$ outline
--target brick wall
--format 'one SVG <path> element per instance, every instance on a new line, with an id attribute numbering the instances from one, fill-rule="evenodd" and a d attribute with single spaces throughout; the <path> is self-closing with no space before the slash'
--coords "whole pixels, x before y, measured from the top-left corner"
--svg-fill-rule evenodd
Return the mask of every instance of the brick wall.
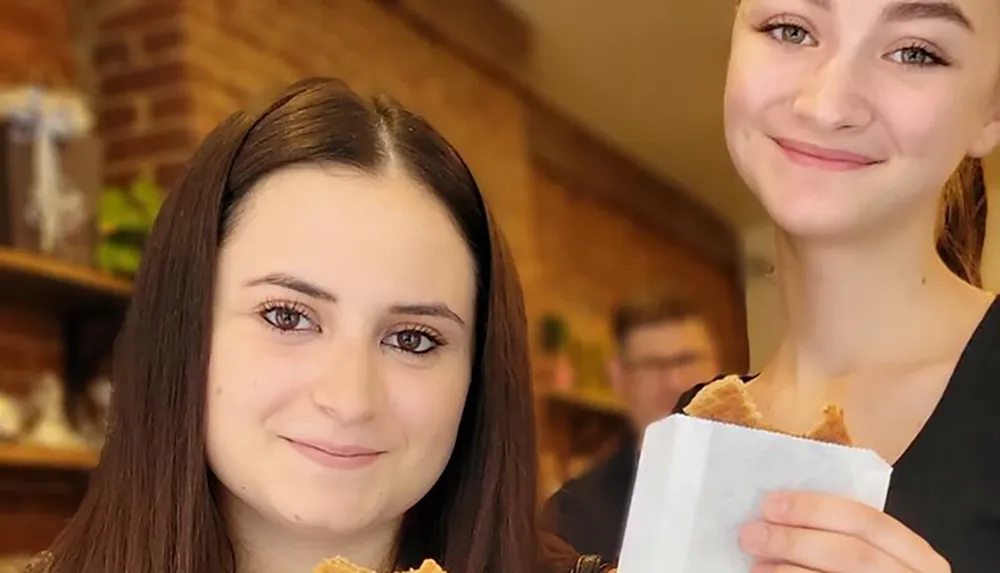
<path id="1" fill-rule="evenodd" d="M 75 67 L 66 8 L 67 0 L 48 0 L 41 2 L 34 0 L 3 0 L 0 16 L 0 85 L 29 81 L 60 85 L 71 84 L 75 79 Z"/>
<path id="2" fill-rule="evenodd" d="M 727 278 L 673 242 L 646 231 L 618 213 L 579 196 L 530 166 L 524 105 L 515 92 L 430 40 L 397 17 L 369 1 L 309 2 L 278 0 L 190 2 L 179 0 L 71 0 L 68 23 L 65 1 L 6 0 L 0 31 L 0 51 L 22 55 L 47 77 L 66 78 L 91 94 L 105 148 L 105 175 L 108 183 L 126 183 L 139 175 L 151 176 L 168 186 L 201 137 L 231 110 L 306 75 L 336 75 L 363 91 L 386 91 L 428 117 L 461 151 L 477 176 L 511 242 L 532 316 L 552 310 L 569 315 L 575 329 L 587 339 L 607 343 L 606 315 L 617 300 L 650 283 L 684 277 L 712 302 L 732 357 L 741 355 L 736 346 L 743 343 L 738 304 Z M 43 367 L 59 368 L 58 327 L 48 317 L 0 308 L 0 377 L 24 389 L 35 371 Z M 40 79 L 8 64 L 5 58 L 0 75 L 13 83 Z M 74 68 L 72 62 L 83 51 L 85 65 Z"/>
<path id="3" fill-rule="evenodd" d="M 594 339 L 607 340 L 606 314 L 615 301 L 650 281 L 681 278 L 695 282 L 717 306 L 718 321 L 727 333 L 727 343 L 742 344 L 743 332 L 732 332 L 739 311 L 726 278 L 664 238 L 652 235 L 610 210 L 581 199 L 531 168 L 528 159 L 524 106 L 515 92 L 428 39 L 372 1 L 296 2 L 281 0 L 194 2 L 139 2 L 127 0 L 91 0 L 90 17 L 99 31 L 93 54 L 102 133 L 107 143 L 107 171 L 111 181 L 123 181 L 142 173 L 169 184 L 199 138 L 230 111 L 305 75 L 339 75 L 361 92 L 386 91 L 424 115 L 459 148 L 476 174 L 512 244 L 532 315 L 552 309 L 568 312 L 581 331 Z"/>
<path id="4" fill-rule="evenodd" d="M 728 354 L 737 365 L 744 342 L 737 290 L 722 273 L 670 240 L 648 231 L 617 212 L 584 197 L 531 166 L 526 121 L 529 112 L 516 92 L 426 37 L 371 0 L 0 0 L 0 83 L 44 82 L 73 85 L 87 93 L 93 102 L 105 156 L 104 174 L 108 183 L 124 184 L 141 175 L 153 177 L 166 187 L 175 179 L 180 166 L 211 127 L 233 109 L 306 75 L 341 76 L 360 91 L 385 91 L 426 116 L 460 149 L 474 171 L 510 241 L 526 293 L 530 316 L 553 310 L 568 315 L 575 331 L 592 342 L 608 343 L 607 314 L 617 300 L 651 283 L 683 278 L 714 304 L 716 322 L 724 332 Z M 0 305 L 0 388 L 27 392 L 36 373 L 45 368 L 59 369 L 62 356 L 58 324 L 51 316 Z M 49 494 L 31 497 L 33 506 L 16 509 L 6 497 L 0 504 L 15 515 L 0 516 L 0 529 L 21 531 L 24 535 L 0 539 L 0 552 L 42 550 L 75 506 L 78 492 L 58 498 L 59 509 L 52 509 Z"/>

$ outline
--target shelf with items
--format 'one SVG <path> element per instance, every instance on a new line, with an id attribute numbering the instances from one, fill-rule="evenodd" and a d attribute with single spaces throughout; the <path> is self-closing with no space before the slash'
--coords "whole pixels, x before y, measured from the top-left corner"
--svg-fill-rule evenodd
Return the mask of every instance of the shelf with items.
<path id="1" fill-rule="evenodd" d="M 577 476 L 614 451 L 620 442 L 631 430 L 626 408 L 612 391 L 606 376 L 606 353 L 603 346 L 575 339 L 570 335 L 568 324 L 559 317 L 550 315 L 541 318 L 540 345 L 533 360 L 536 401 L 538 412 L 542 475 L 541 492 L 545 498 L 567 480 Z"/>
<path id="2" fill-rule="evenodd" d="M 17 322 L 3 325 L 6 337 L 17 336 L 21 329 L 39 329 L 31 320 L 53 325 L 43 328 L 59 352 L 46 361 L 45 370 L 35 372 L 33 364 L 0 364 L 6 374 L 0 381 L 0 456 L 0 530 L 10 533 L 0 536 L 0 556 L 31 554 L 48 546 L 81 503 L 91 474 L 100 456 L 93 435 L 101 435 L 92 422 L 81 425 L 80 408 L 90 400 L 88 393 L 106 363 L 131 296 L 131 283 L 90 268 L 29 251 L 0 247 L 0 306 L 18 311 L 4 316 Z"/>
<path id="3" fill-rule="evenodd" d="M 58 448 L 19 443 L 0 443 L 0 468 L 7 469 L 28 469 L 87 472 L 95 468 L 100 454 L 90 449 L 84 448 Z"/>
<path id="4" fill-rule="evenodd" d="M 135 198 L 140 205 L 129 207 L 124 194 L 103 188 L 101 142 L 92 131 L 94 120 L 86 97 L 77 92 L 16 85 L 0 90 L 0 320 L 0 476 L 0 551 L 0 555 L 37 551 L 48 546 L 82 499 L 91 471 L 97 465 L 106 417 L 94 397 L 99 386 L 101 397 L 108 397 L 111 384 L 104 375 L 133 290 L 129 281 L 94 268 L 98 266 L 130 276 L 137 259 L 133 238 L 138 237 L 140 249 L 148 217 L 138 217 L 157 205 L 151 192 Z"/>
<path id="5" fill-rule="evenodd" d="M 126 305 L 131 295 L 131 284 L 101 271 L 62 261 L 56 258 L 23 250 L 0 247 L 0 304 L 11 305 L 25 305 L 65 314 L 92 314 L 96 312 L 121 309 Z"/>
<path id="6" fill-rule="evenodd" d="M 548 389 L 542 393 L 542 398 L 554 407 L 560 407 L 577 410 L 583 413 L 599 416 L 606 416 L 618 418 L 623 418 L 628 415 L 625 406 L 616 395 L 607 390 L 574 390 Z"/>

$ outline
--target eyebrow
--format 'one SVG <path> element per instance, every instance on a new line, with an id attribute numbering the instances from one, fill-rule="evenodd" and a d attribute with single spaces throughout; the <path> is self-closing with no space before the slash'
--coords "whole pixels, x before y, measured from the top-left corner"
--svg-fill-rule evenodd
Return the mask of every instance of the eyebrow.
<path id="1" fill-rule="evenodd" d="M 939 19 L 952 22 L 970 31 L 974 31 L 974 27 L 969 19 L 957 5 L 949 1 L 917 1 L 913 2 L 897 2 L 886 7 L 883 13 L 883 19 L 890 21 L 907 21 L 925 19 Z"/>
<path id="2" fill-rule="evenodd" d="M 246 286 L 250 287 L 264 285 L 273 285 L 292 290 L 315 299 L 333 302 L 337 302 L 337 297 L 328 291 L 305 280 L 283 273 L 271 273 L 247 282 Z M 415 316 L 440 317 L 453 321 L 464 327 L 465 321 L 444 303 L 415 303 L 413 304 L 394 304 L 389 309 L 392 314 Z"/>
<path id="3" fill-rule="evenodd" d="M 945 0 L 929 1 L 917 0 L 915 1 L 904 1 L 893 3 L 884 9 L 882 16 L 884 20 L 897 22 L 927 19 L 940 19 L 952 22 L 970 31 L 975 31 L 971 21 L 957 5 L 950 1 Z M 806 0 L 807 2 L 825 10 L 831 9 L 831 0 Z"/>
<path id="4" fill-rule="evenodd" d="M 249 281 L 245 284 L 250 287 L 264 285 L 272 285 L 286 288 L 316 299 L 335 302 L 336 298 L 333 294 L 307 281 L 284 273 L 272 273 Z"/>
<path id="5" fill-rule="evenodd" d="M 424 316 L 445 318 L 464 326 L 465 322 L 460 316 L 446 305 L 442 303 L 428 303 L 426 304 L 401 304 L 390 306 L 390 312 L 394 314 L 417 316 Z"/>

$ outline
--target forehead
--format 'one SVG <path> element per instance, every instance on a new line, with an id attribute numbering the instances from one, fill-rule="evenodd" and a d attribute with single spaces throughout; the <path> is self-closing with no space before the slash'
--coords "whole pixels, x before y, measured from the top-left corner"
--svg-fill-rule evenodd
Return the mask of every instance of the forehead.
<path id="1" fill-rule="evenodd" d="M 280 170 L 258 183 L 242 207 L 233 233 L 222 252 L 225 275 L 247 277 L 276 272 L 294 274 L 343 294 L 352 293 L 397 298 L 404 292 L 407 299 L 428 297 L 455 304 L 468 298 L 473 264 L 471 254 L 445 206 L 433 194 L 401 171 L 375 176 L 336 166 L 298 166 Z"/>

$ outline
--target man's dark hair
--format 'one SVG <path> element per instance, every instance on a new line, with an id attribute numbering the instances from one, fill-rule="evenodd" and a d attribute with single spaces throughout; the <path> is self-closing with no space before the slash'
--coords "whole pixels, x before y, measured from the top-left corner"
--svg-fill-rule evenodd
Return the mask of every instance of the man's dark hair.
<path id="1" fill-rule="evenodd" d="M 635 297 L 620 304 L 614 311 L 612 317 L 612 330 L 616 343 L 622 347 L 630 334 L 639 328 L 691 319 L 706 319 L 703 306 L 691 296 L 674 291 L 665 291 Z"/>

